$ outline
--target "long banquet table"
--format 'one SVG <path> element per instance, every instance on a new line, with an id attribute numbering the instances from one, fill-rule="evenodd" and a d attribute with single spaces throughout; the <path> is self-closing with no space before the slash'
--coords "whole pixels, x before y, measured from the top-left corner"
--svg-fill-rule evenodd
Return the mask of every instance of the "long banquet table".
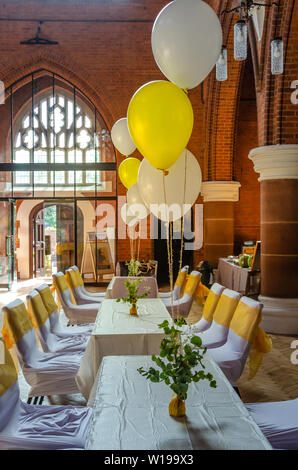
<path id="1" fill-rule="evenodd" d="M 130 355 L 159 354 L 161 340 L 164 335 L 162 330 L 157 326 L 165 320 L 172 321 L 170 316 L 166 308 L 161 300 L 157 298 L 155 299 L 140 299 L 137 304 L 139 317 L 129 315 L 129 304 L 123 303 L 118 303 L 112 299 L 105 299 L 102 303 L 97 316 L 94 327 L 81 362 L 79 370 L 76 377 L 76 381 L 79 389 L 86 399 L 88 399 L 103 357 L 111 355 Z"/>
<path id="2" fill-rule="evenodd" d="M 93 407 L 94 412 L 88 427 L 85 448 L 89 450 L 196 450 L 214 449 L 271 450 L 271 446 L 220 369 L 211 358 L 205 357 L 203 361 L 208 372 L 212 373 L 217 382 L 217 388 L 211 388 L 206 380 L 190 384 L 186 407 L 187 416 L 183 418 L 174 418 L 168 415 L 168 407 L 172 394 L 170 388 L 163 383 L 151 383 L 137 372 L 137 368 L 141 366 L 147 368 L 154 364 L 149 356 L 110 356 L 104 358 L 99 369 L 97 382 L 94 386 Z"/>

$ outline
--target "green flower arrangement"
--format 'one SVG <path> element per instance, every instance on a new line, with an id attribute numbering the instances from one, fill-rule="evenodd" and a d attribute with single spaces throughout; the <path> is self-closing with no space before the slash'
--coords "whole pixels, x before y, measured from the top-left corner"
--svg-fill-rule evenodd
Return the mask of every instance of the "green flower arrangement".
<path id="1" fill-rule="evenodd" d="M 175 396 L 171 401 L 169 405 L 169 414 L 172 416 L 186 416 L 185 401 L 187 398 L 188 389 L 190 382 L 198 382 L 201 380 L 209 380 L 211 387 L 216 388 L 216 382 L 211 373 L 206 373 L 204 364 L 202 362 L 204 356 L 206 352 L 207 348 L 199 349 L 202 345 L 202 341 L 200 337 L 195 335 L 191 337 L 189 345 L 189 340 L 181 341 L 181 337 L 180 330 L 174 326 L 169 326 L 169 322 L 166 320 L 158 326 L 164 330 L 165 336 L 161 341 L 160 352 L 160 356 L 152 355 L 152 361 L 156 363 L 160 370 L 150 367 L 146 372 L 142 367 L 138 369 L 139 373 L 151 381 L 157 383 L 162 381 L 169 385 Z M 181 317 L 174 323 L 179 327 L 187 322 Z M 197 365 L 201 365 L 201 370 L 193 370 Z"/>
<path id="2" fill-rule="evenodd" d="M 132 277 L 136 277 L 140 275 L 141 273 L 140 269 L 141 263 L 140 261 L 133 259 L 135 258 L 130 258 L 132 259 L 128 262 L 126 262 L 126 264 L 128 267 L 128 276 Z"/>
<path id="3" fill-rule="evenodd" d="M 131 304 L 130 314 L 132 315 L 136 315 L 137 317 L 137 310 L 136 306 L 138 298 L 139 299 L 146 298 L 149 294 L 151 289 L 147 289 L 147 291 L 140 295 L 138 295 L 138 291 L 139 285 L 142 281 L 142 279 L 137 279 L 139 280 L 132 280 L 134 281 L 126 280 L 125 281 L 125 286 L 127 290 L 128 294 L 128 296 L 126 297 L 118 298 L 117 297 L 116 302 L 127 302 Z"/>

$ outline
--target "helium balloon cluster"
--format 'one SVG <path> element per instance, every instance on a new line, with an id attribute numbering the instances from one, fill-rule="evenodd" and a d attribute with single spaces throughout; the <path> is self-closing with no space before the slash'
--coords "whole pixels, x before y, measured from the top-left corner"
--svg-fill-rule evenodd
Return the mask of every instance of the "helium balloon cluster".
<path id="1" fill-rule="evenodd" d="M 154 58 L 159 68 L 169 81 L 163 80 L 153 81 L 145 84 L 138 89 L 130 100 L 126 117 L 118 120 L 111 129 L 111 138 L 118 151 L 127 157 L 133 153 L 137 148 L 144 158 L 141 164 L 139 159 L 130 157 L 123 160 L 119 167 L 119 178 L 127 189 L 127 205 L 123 213 L 123 219 L 128 224 L 132 219 L 132 206 L 139 206 L 138 219 L 147 217 L 149 211 L 165 222 L 174 221 L 183 216 L 195 202 L 200 191 L 202 178 L 200 166 L 193 154 L 186 149 L 193 128 L 194 118 L 192 106 L 186 91 L 198 86 L 207 76 L 214 66 L 220 54 L 222 42 L 222 32 L 219 20 L 213 9 L 202 0 L 175 0 L 166 5 L 160 12 L 155 20 L 152 31 L 151 42 Z M 161 211 L 155 207 L 160 203 L 164 204 L 165 210 Z M 169 210 L 174 205 L 181 211 Z"/>

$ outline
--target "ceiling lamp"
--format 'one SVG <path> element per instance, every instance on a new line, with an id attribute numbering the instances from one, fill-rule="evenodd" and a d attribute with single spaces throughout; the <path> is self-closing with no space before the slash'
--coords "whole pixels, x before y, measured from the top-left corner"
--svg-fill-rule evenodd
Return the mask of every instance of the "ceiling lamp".
<path id="1" fill-rule="evenodd" d="M 247 56 L 247 24 L 250 19 L 256 10 L 262 7 L 270 7 L 274 5 L 279 9 L 279 4 L 276 2 L 266 3 L 266 4 L 255 2 L 252 0 L 240 0 L 239 5 L 229 10 L 224 10 L 220 13 L 239 13 L 240 19 L 234 24 L 234 59 L 240 61 L 246 60 Z M 275 37 L 271 42 L 271 73 L 274 75 L 283 74 L 283 42 L 281 37 Z M 227 50 L 225 46 L 223 46 L 220 55 L 216 64 L 216 79 L 219 81 L 223 81 L 227 79 Z"/>
<path id="2" fill-rule="evenodd" d="M 216 63 L 216 79 L 219 81 L 223 81 L 227 80 L 228 76 L 227 63 L 227 50 L 226 46 L 222 45 L 221 52 L 219 57 Z"/>

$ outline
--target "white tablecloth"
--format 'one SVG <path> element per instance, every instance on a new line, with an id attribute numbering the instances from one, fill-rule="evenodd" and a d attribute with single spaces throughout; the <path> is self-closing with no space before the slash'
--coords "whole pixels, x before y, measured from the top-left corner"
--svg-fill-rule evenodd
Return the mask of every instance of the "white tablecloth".
<path id="1" fill-rule="evenodd" d="M 170 316 L 166 308 L 160 299 L 140 299 L 137 304 L 139 317 L 129 315 L 130 305 L 122 302 L 118 303 L 114 300 L 110 299 L 105 299 L 102 303 L 91 335 L 85 352 L 80 365 L 76 380 L 79 389 L 87 400 L 94 382 L 97 372 L 103 357 L 110 355 L 129 355 L 152 354 L 159 354 L 160 350 L 160 343 L 163 336 L 163 330 L 157 326 L 165 320 L 172 321 Z"/>
<path id="2" fill-rule="evenodd" d="M 248 285 L 250 272 L 250 268 L 243 268 L 238 266 L 224 258 L 219 258 L 218 269 L 218 282 L 227 288 L 234 290 L 243 294 L 247 292 Z"/>
<path id="3" fill-rule="evenodd" d="M 244 405 L 221 371 L 211 358 L 204 357 L 205 369 L 212 373 L 217 382 L 217 389 L 210 388 L 208 380 L 190 384 L 186 407 L 187 416 L 183 418 L 172 418 L 168 412 L 168 405 L 171 399 L 172 391 L 163 383 L 152 383 L 138 373 L 136 369 L 142 365 L 145 369 L 154 364 L 149 356 L 117 357 L 109 356 L 102 361 L 93 407 L 94 411 L 87 432 L 86 449 L 95 450 L 179 450 L 212 449 L 242 449 L 270 450 L 271 446 L 246 409 Z"/>

